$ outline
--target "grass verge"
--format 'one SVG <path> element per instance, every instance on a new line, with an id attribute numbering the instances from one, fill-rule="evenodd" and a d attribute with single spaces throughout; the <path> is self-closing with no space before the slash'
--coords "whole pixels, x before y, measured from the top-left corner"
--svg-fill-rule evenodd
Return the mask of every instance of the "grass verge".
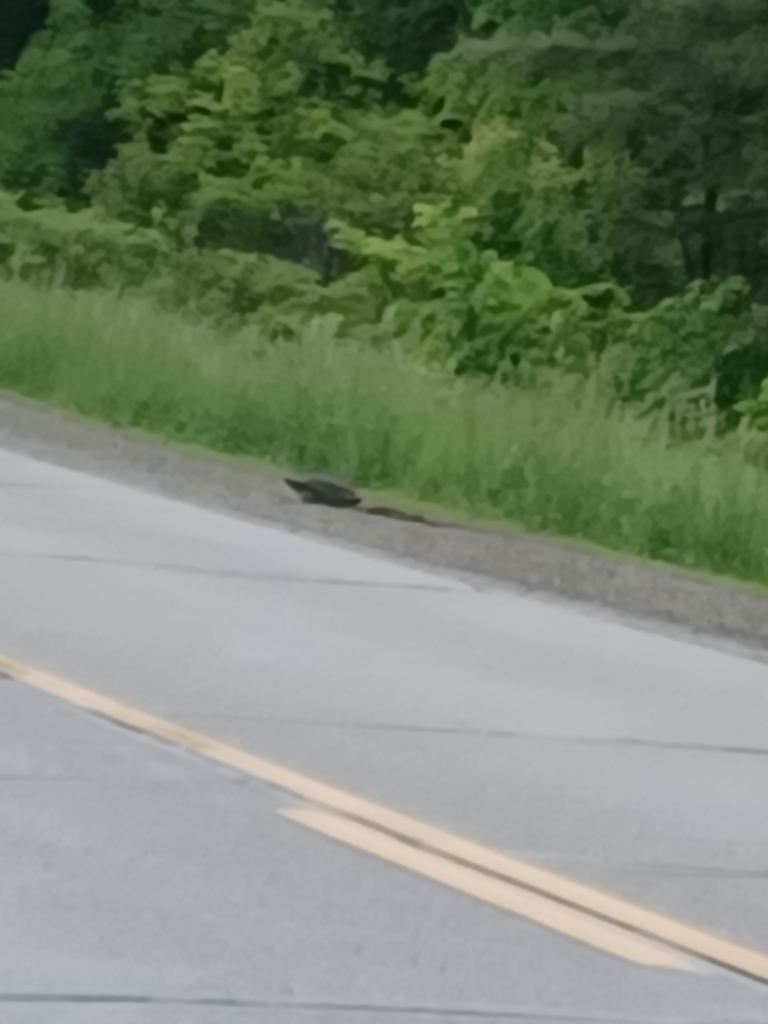
<path id="1" fill-rule="evenodd" d="M 588 540 L 614 550 L 768 584 L 768 474 L 746 463 L 735 447 L 699 442 L 672 445 L 662 427 L 611 407 L 592 387 L 576 391 L 564 383 L 543 393 L 476 385 L 424 370 L 390 351 L 383 352 L 340 341 L 320 323 L 309 327 L 301 344 L 265 345 L 251 333 L 223 337 L 202 326 L 192 326 L 139 301 L 98 294 L 61 291 L 42 293 L 18 282 L 0 283 L 0 386 L 120 427 L 132 427 L 229 453 L 254 455 L 285 467 L 336 472 L 362 487 L 393 488 L 411 497 L 482 518 L 514 521 L 533 531 Z"/>

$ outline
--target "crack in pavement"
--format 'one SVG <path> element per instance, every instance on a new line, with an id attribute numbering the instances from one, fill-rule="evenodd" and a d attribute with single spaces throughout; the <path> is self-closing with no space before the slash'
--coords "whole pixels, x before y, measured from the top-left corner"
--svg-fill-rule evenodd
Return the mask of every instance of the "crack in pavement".
<path id="1" fill-rule="evenodd" d="M 342 586 L 395 590 L 409 590 L 448 593 L 457 592 L 457 587 L 448 582 L 444 584 L 396 583 L 327 577 L 306 577 L 287 574 L 250 572 L 236 569 L 209 569 L 198 566 L 185 566 L 173 563 L 157 563 L 128 560 L 99 558 L 95 556 L 48 553 L 25 553 L 21 555 L 15 552 L 0 551 L 2 557 L 16 557 L 41 561 L 56 561 L 122 568 L 130 568 L 197 576 L 244 580 L 256 582 L 285 582 L 315 585 Z"/>
<path id="2" fill-rule="evenodd" d="M 534 857 L 539 865 L 554 865 L 557 869 L 566 863 L 571 869 L 575 865 L 586 867 L 615 870 L 643 875 L 670 876 L 682 878 L 693 878 L 697 877 L 728 880 L 755 880 L 768 879 L 768 868 L 759 867 L 738 869 L 724 868 L 712 865 L 652 863 L 635 861 L 636 862 L 608 859 L 599 859 L 570 854 L 566 857 L 563 853 L 556 851 L 545 852 L 538 849 L 523 849 L 517 851 L 520 856 Z"/>
<path id="3" fill-rule="evenodd" d="M 210 720 L 249 722 L 266 725 L 310 727 L 328 729 L 444 735 L 454 737 L 482 738 L 594 746 L 651 748 L 735 755 L 768 757 L 768 747 L 760 747 L 628 737 L 596 737 L 530 733 L 513 730 L 476 728 L 460 726 L 442 726 L 410 725 L 399 723 L 336 722 L 307 719 L 269 718 L 239 714 L 234 716 L 218 712 L 212 715 L 200 710 L 198 715 Z"/>
<path id="4" fill-rule="evenodd" d="M 5 490 L 20 490 L 43 491 L 59 491 L 60 487 L 54 485 L 7 481 L 0 481 L 0 489 Z"/>
<path id="5" fill-rule="evenodd" d="M 720 868 L 716 866 L 675 864 L 646 864 L 640 863 L 623 865 L 619 863 L 609 865 L 638 873 L 659 874 L 666 874 L 687 877 L 701 877 L 717 879 L 748 880 L 768 879 L 768 868 L 740 869 Z"/>
<path id="6" fill-rule="evenodd" d="M 104 783 L 103 779 L 96 776 L 72 776 L 37 774 L 0 774 L 0 783 L 29 782 L 82 783 Z"/>
<path id="7" fill-rule="evenodd" d="M 643 1018 L 553 1013 L 536 1009 L 510 1008 L 454 1007 L 422 1005 L 388 1005 L 381 1003 L 345 1003 L 330 1001 L 303 1001 L 264 999 L 240 999 L 232 997 L 206 997 L 190 998 L 166 996 L 96 993 L 0 993 L 0 1004 L 173 1006 L 248 1009 L 286 1010 L 304 1012 L 367 1013 L 381 1015 L 436 1017 L 442 1019 L 505 1021 L 534 1021 L 538 1024 L 702 1024 L 697 1020 Z M 731 1021 L 726 1024 L 755 1024 L 755 1022 Z"/>

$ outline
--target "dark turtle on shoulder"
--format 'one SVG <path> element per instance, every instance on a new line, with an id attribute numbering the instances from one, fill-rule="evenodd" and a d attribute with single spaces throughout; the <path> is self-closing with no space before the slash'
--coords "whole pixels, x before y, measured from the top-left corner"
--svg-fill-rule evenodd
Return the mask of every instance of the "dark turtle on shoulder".
<path id="1" fill-rule="evenodd" d="M 320 504 L 336 508 L 353 508 L 359 505 L 362 500 L 350 486 L 334 478 L 325 476 L 311 476 L 300 479 L 296 478 L 285 478 L 285 482 L 298 494 L 303 502 L 309 504 Z"/>

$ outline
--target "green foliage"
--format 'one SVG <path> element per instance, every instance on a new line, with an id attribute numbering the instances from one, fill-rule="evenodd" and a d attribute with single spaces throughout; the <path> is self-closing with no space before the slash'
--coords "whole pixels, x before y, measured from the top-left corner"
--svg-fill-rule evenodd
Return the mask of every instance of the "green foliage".
<path id="1" fill-rule="evenodd" d="M 186 66 L 213 46 L 221 45 L 232 30 L 245 21 L 253 6 L 253 0 L 120 0 L 51 0 L 47 27 L 34 37 L 13 71 L 0 78 L 0 182 L 9 188 L 24 188 L 70 196 L 81 192 L 91 172 L 106 165 L 121 137 L 119 127 L 107 116 L 124 86 L 155 72 L 166 72 Z"/>
<path id="2" fill-rule="evenodd" d="M 461 373 L 476 373 L 519 382 L 536 381 L 538 368 L 588 376 L 599 370 L 618 398 L 638 404 L 645 412 L 665 412 L 682 430 L 700 432 L 715 426 L 722 413 L 755 393 L 768 369 L 768 321 L 765 308 L 750 304 L 748 284 L 738 277 L 715 283 L 696 282 L 680 294 L 646 310 L 634 308 L 626 291 L 608 281 L 572 288 L 561 287 L 534 265 L 506 259 L 477 244 L 478 211 L 471 207 L 430 206 L 418 205 L 410 237 L 381 238 L 340 223 L 333 223 L 335 243 L 378 271 L 378 280 L 385 290 L 377 315 L 385 333 Z"/>
<path id="3" fill-rule="evenodd" d="M 632 400 L 641 400 L 646 408 L 657 408 L 671 401 L 690 407 L 691 402 L 712 412 L 715 406 L 731 407 L 760 381 L 750 382 L 748 375 L 738 375 L 737 364 L 745 355 L 763 349 L 768 357 L 765 310 L 749 303 L 749 287 L 743 279 L 731 278 L 718 283 L 695 282 L 679 295 L 662 301 L 657 306 L 641 311 L 625 310 L 611 320 L 608 342 L 609 362 L 615 374 L 614 383 L 619 396 Z M 720 379 L 729 365 L 732 369 L 731 377 Z"/>
<path id="4" fill-rule="evenodd" d="M 590 300 L 627 301 L 620 291 L 609 285 L 574 290 L 556 286 L 542 271 L 532 266 L 502 259 L 492 250 L 480 248 L 475 241 L 478 216 L 477 209 L 419 204 L 415 210 L 411 242 L 400 235 L 390 239 L 370 235 L 339 222 L 333 223 L 335 244 L 379 268 L 381 279 L 386 283 L 390 302 L 382 317 L 388 331 L 415 349 L 425 351 L 441 362 L 450 362 L 459 373 L 481 373 L 504 378 L 524 376 L 526 370 L 539 366 L 557 366 L 568 371 L 587 373 L 594 365 L 595 346 L 589 332 L 595 317 Z"/>
<path id="5" fill-rule="evenodd" d="M 537 392 L 497 386 L 485 386 L 415 365 L 390 348 L 379 351 L 354 339 L 340 339 L 328 319 L 310 322 L 295 345 L 272 345 L 251 329 L 226 336 L 159 313 L 153 305 L 106 295 L 58 290 L 46 294 L 17 282 L 0 284 L 3 330 L 0 334 L 0 385 L 122 427 L 135 427 L 218 450 L 267 457 L 282 466 L 342 472 L 361 486 L 396 488 L 410 495 L 485 517 L 511 520 L 535 530 L 584 537 L 618 550 L 768 583 L 768 477 L 745 462 L 735 445 L 695 442 L 675 446 L 663 428 L 606 402 L 596 385 L 562 381 Z"/>
<path id="6" fill-rule="evenodd" d="M 597 371 L 618 399 L 667 418 L 686 435 L 762 427 L 768 351 L 768 13 L 764 0 L 593 0 L 169 0 L 51 0 L 49 20 L 0 79 L 0 206 L 0 269 L 5 276 L 80 288 L 141 289 L 163 304 L 229 327 L 255 322 L 270 339 L 297 340 L 316 318 L 338 334 L 380 348 L 394 341 L 418 360 L 441 364 L 457 372 L 537 387 L 554 371 L 586 378 Z M 11 35 L 19 41 L 41 22 L 23 17 L 13 5 Z"/>
<path id="7" fill-rule="evenodd" d="M 14 70 L 0 77 L 0 180 L 5 186 L 65 194 L 75 192 L 90 169 L 108 159 L 112 146 L 112 133 L 102 113 L 108 101 L 108 91 L 99 74 L 101 62 L 97 37 L 93 30 L 91 12 L 83 0 L 53 0 L 46 29 L 37 35 L 21 56 Z"/>
<path id="8" fill-rule="evenodd" d="M 457 40 L 459 32 L 468 26 L 470 13 L 464 0 L 333 0 L 333 7 L 348 26 L 358 48 L 368 56 L 385 58 L 389 66 L 399 72 L 421 72 L 435 53 L 450 50 Z"/>
<path id="9" fill-rule="evenodd" d="M 759 298 L 768 286 L 766 180 L 768 176 L 768 67 L 763 59 L 768 38 L 768 10 L 762 0 L 736 0 L 726 5 L 713 0 L 640 0 L 617 22 L 620 4 L 601 4 L 585 9 L 564 2 L 546 5 L 510 2 L 487 5 L 494 30 L 486 37 L 468 39 L 435 63 L 426 88 L 443 121 L 465 126 L 501 114 L 554 143 L 567 162 L 580 167 L 588 151 L 598 149 L 628 157 L 632 170 L 621 191 L 612 239 L 612 271 L 642 298 L 657 298 L 695 279 L 737 274 L 749 279 Z M 500 10 L 509 11 L 509 21 L 499 20 Z"/>
<path id="10" fill-rule="evenodd" d="M 432 152 L 438 135 L 418 110 L 390 108 L 386 96 L 390 75 L 382 65 L 366 61 L 351 47 L 329 9 L 305 0 L 273 0 L 259 4 L 247 28 L 234 35 L 224 52 L 208 52 L 186 74 L 155 76 L 126 91 L 116 115 L 131 138 L 93 184 L 92 193 L 113 215 L 143 223 L 160 223 L 180 237 L 207 246 L 269 252 L 307 264 L 325 276 L 333 271 L 333 257 L 322 225 L 329 215 L 350 217 L 364 227 L 402 226 L 409 213 L 413 195 L 436 189 L 441 174 Z"/>
<path id="11" fill-rule="evenodd" d="M 768 432 L 768 378 L 767 376 L 758 394 L 751 399 L 744 401 L 741 405 L 741 411 L 745 414 L 748 424 L 756 430 L 761 431 Z"/>
<path id="12" fill-rule="evenodd" d="M 554 145 L 500 116 L 473 124 L 470 138 L 446 165 L 451 171 L 455 194 L 478 210 L 477 243 L 504 256 L 537 266 L 562 285 L 584 285 L 609 278 L 612 255 L 611 241 L 618 189 L 632 173 L 625 159 L 587 150 L 577 168 L 567 163 Z"/>
<path id="13" fill-rule="evenodd" d="M 736 404 L 734 413 L 740 417 L 735 435 L 738 441 L 741 455 L 748 463 L 768 472 L 768 360 L 763 352 L 759 367 L 759 374 L 763 377 L 762 386 L 755 387 L 749 397 Z M 753 384 L 759 375 L 755 373 L 751 378 Z"/>
<path id="14" fill-rule="evenodd" d="M 13 67 L 32 35 L 43 27 L 48 15 L 48 0 L 5 0 L 3 10 L 3 20 L 0 26 L 0 70 Z"/>
<path id="15" fill-rule="evenodd" d="M 541 370 L 588 376 L 599 369 L 618 397 L 666 414 L 688 431 L 705 429 L 720 413 L 754 397 L 768 369 L 767 323 L 764 307 L 750 306 L 746 284 L 737 278 L 710 287 L 701 283 L 649 310 L 632 309 L 627 293 L 611 282 L 562 288 L 535 266 L 502 258 L 477 243 L 478 210 L 470 207 L 418 204 L 408 236 L 384 238 L 333 220 L 330 226 L 335 250 L 360 267 L 325 286 L 311 269 L 267 255 L 175 245 L 163 231 L 114 220 L 92 209 L 72 213 L 60 204 L 23 211 L 13 197 L 0 193 L 0 273 L 44 286 L 56 283 L 79 289 L 142 290 L 168 308 L 181 309 L 228 328 L 252 321 L 270 338 L 295 340 L 314 317 L 330 318 L 338 332 L 381 346 L 395 341 L 415 357 L 453 368 L 459 374 L 479 374 L 529 385 L 538 382 Z"/>
<path id="16" fill-rule="evenodd" d="M 285 315 L 292 306 L 317 308 L 319 301 L 318 277 L 310 270 L 268 256 L 230 251 L 204 252 L 191 248 L 177 249 L 161 231 L 110 219 L 92 208 L 73 213 L 58 203 L 37 210 L 21 210 L 13 197 L 0 192 L 0 276 L 49 287 L 55 284 L 73 289 L 140 290 L 164 306 L 181 309 L 213 321 L 222 326 L 239 325 L 260 312 L 278 334 L 278 306 Z"/>
<path id="17" fill-rule="evenodd" d="M 62 203 L 54 203 L 35 210 L 22 210 L 14 196 L 0 192 L 0 269 L 4 275 L 45 286 L 57 283 L 73 288 L 97 288 L 119 289 L 141 286 L 167 262 L 170 249 L 159 232 L 106 218 L 91 208 L 71 213 Z"/>

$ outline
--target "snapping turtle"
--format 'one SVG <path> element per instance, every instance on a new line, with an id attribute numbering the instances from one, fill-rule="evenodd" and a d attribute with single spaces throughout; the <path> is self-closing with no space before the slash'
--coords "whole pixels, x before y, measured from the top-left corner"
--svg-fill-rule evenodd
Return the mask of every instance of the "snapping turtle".
<path id="1" fill-rule="evenodd" d="M 284 478 L 285 483 L 298 493 L 303 503 L 323 505 L 341 509 L 355 509 L 364 514 L 426 525 L 434 527 L 449 527 L 457 529 L 463 529 L 459 524 L 444 522 L 437 522 L 419 515 L 407 513 L 390 507 L 361 507 L 362 499 L 349 485 L 332 477 L 324 476 L 310 476 L 302 479 L 294 478 Z"/>
<path id="2" fill-rule="evenodd" d="M 354 508 L 360 504 L 362 500 L 350 486 L 331 477 L 323 476 L 311 476 L 303 479 L 285 478 L 285 482 L 301 497 L 302 502 L 309 504 L 320 504 L 336 508 Z"/>

